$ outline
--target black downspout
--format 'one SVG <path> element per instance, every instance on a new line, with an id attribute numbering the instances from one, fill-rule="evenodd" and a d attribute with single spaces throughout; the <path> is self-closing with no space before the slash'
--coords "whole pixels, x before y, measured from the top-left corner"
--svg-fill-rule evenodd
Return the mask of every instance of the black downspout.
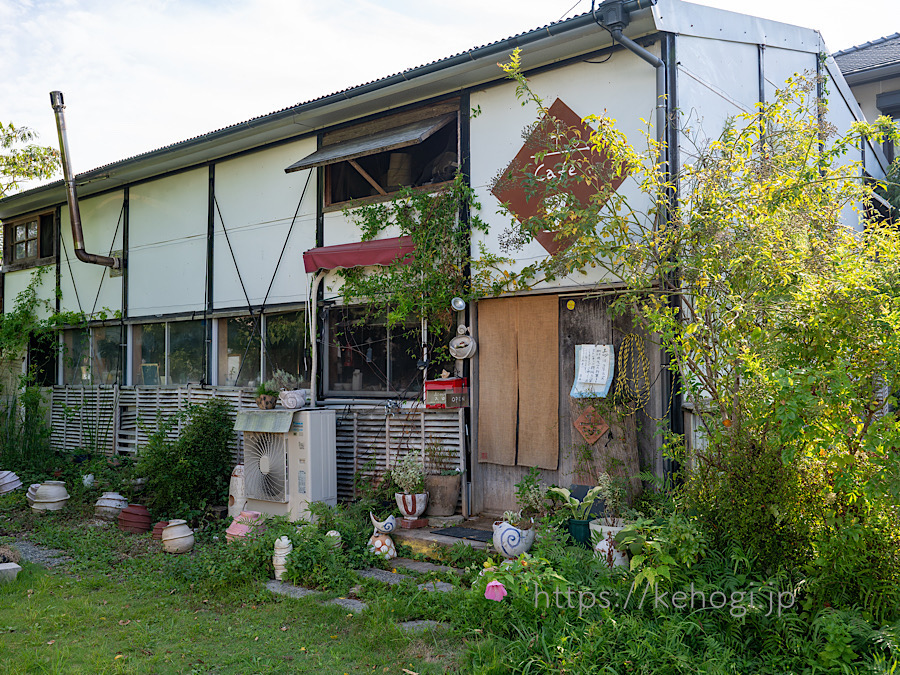
<path id="1" fill-rule="evenodd" d="M 213 320 L 208 317 L 213 310 L 214 276 L 214 247 L 215 225 L 215 165 L 210 163 L 208 171 L 208 207 L 206 281 L 206 304 L 204 312 L 204 329 L 206 337 L 206 347 L 205 351 L 206 365 L 203 384 L 213 382 L 213 374 L 212 369 L 217 365 L 212 363 L 213 347 Z"/>
<path id="2" fill-rule="evenodd" d="M 61 163 L 64 177 L 73 238 L 73 244 L 76 257 L 84 263 L 101 265 L 116 269 L 122 269 L 122 259 L 114 257 L 103 256 L 86 252 L 73 170 L 70 164 L 64 113 L 65 107 L 62 92 L 53 90 L 50 94 L 52 107 L 55 113 L 59 142 Z"/>

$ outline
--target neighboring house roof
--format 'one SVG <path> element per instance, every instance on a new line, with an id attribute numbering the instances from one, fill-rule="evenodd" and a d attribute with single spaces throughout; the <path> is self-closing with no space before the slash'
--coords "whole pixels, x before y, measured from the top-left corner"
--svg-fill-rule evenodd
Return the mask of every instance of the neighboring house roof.
<path id="1" fill-rule="evenodd" d="M 848 82 L 852 84 L 860 84 L 877 79 L 900 75 L 900 32 L 874 40 L 838 52 L 832 55 Z"/>

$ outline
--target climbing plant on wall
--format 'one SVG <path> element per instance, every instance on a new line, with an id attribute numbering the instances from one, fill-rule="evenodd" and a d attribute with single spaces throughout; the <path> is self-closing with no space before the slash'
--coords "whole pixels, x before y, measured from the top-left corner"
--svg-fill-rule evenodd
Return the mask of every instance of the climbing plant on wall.
<path id="1" fill-rule="evenodd" d="M 477 215 L 480 205 L 475 201 L 473 192 L 461 174 L 457 174 L 453 182 L 444 188 L 433 192 L 403 189 L 391 201 L 347 209 L 346 213 L 360 229 L 362 241 L 377 239 L 389 232 L 395 235 L 411 237 L 415 251 L 389 265 L 367 268 L 342 269 L 338 271 L 344 282 L 340 292 L 347 305 L 363 302 L 368 316 L 386 316 L 389 327 L 402 327 L 423 319 L 427 320 L 429 333 L 444 342 L 455 323 L 450 303 L 453 297 L 472 298 L 472 289 L 468 274 L 471 262 L 470 249 L 470 231 L 486 231 L 487 227 Z"/>

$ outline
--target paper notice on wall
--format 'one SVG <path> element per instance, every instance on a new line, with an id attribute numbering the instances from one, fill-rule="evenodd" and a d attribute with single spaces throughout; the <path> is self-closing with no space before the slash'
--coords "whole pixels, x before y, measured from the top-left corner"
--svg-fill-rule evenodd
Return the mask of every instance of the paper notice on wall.
<path id="1" fill-rule="evenodd" d="M 572 398 L 606 397 L 611 387 L 614 373 L 615 355 L 613 345 L 606 345 L 590 344 L 590 345 L 575 345 L 575 376 L 573 386 L 570 394 Z"/>

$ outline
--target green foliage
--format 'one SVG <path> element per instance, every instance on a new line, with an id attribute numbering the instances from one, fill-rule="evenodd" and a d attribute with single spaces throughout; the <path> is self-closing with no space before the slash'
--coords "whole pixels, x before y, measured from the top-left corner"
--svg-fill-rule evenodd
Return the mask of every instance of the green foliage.
<path id="1" fill-rule="evenodd" d="M 41 390 L 36 387 L 27 387 L 17 395 L 7 396 L 0 404 L 0 465 L 6 470 L 14 471 L 25 485 L 44 480 L 52 469 L 55 462 L 55 455 L 49 445 L 50 429 L 45 420 L 45 401 Z"/>
<path id="2" fill-rule="evenodd" d="M 400 492 L 407 494 L 418 494 L 424 492 L 424 481 L 425 471 L 424 466 L 420 458 L 413 452 L 407 452 L 396 464 L 390 471 L 391 477 L 398 487 Z"/>
<path id="3" fill-rule="evenodd" d="M 279 392 L 275 385 L 272 381 L 262 381 L 255 389 L 255 393 L 257 397 L 262 396 L 268 396 L 277 397 Z"/>
<path id="4" fill-rule="evenodd" d="M 480 207 L 462 175 L 458 175 L 450 185 L 433 192 L 416 189 L 401 189 L 392 201 L 371 205 L 356 206 L 345 212 L 360 229 L 362 242 L 376 239 L 388 230 L 411 238 L 416 251 L 389 265 L 379 266 L 372 270 L 357 268 L 337 270 L 343 278 L 342 295 L 346 304 L 353 304 L 364 298 L 366 310 L 371 316 L 387 316 L 388 326 L 401 327 L 413 320 L 426 319 L 436 347 L 446 343 L 456 322 L 449 302 L 456 296 L 467 300 L 472 297 L 468 272 L 470 263 L 469 238 L 471 231 L 486 231 L 486 225 L 474 214 L 467 223 L 461 221 L 460 214 L 476 213 Z M 439 353 L 434 359 L 442 360 Z"/>
<path id="5" fill-rule="evenodd" d="M 139 455 L 138 471 L 146 478 L 150 505 L 158 515 L 191 517 L 199 514 L 205 507 L 224 504 L 226 499 L 231 468 L 231 452 L 229 446 L 233 436 L 233 422 L 229 414 L 230 408 L 226 401 L 211 399 L 202 405 L 188 407 L 166 420 L 158 417 L 156 430 L 151 434 L 147 446 Z M 184 425 L 177 440 L 171 441 L 168 436 L 180 424 Z"/>
<path id="6" fill-rule="evenodd" d="M 50 147 L 40 146 L 30 142 L 37 138 L 37 133 L 26 127 L 0 122 L 0 159 L 0 198 L 7 196 L 17 190 L 22 183 L 34 179 L 50 179 L 60 167 L 59 151 Z"/>
<path id="7" fill-rule="evenodd" d="M 545 510 L 546 490 L 541 483 L 541 472 L 535 467 L 531 467 L 519 482 L 515 484 L 516 503 L 525 518 L 530 518 L 538 516 Z"/>

